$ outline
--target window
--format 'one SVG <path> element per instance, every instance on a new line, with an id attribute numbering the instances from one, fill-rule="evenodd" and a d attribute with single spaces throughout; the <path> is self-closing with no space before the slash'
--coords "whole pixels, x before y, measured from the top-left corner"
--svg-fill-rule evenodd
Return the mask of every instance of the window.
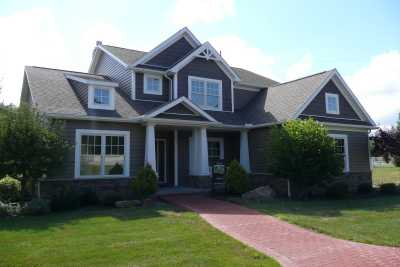
<path id="1" fill-rule="evenodd" d="M 218 162 L 219 161 L 224 159 L 224 145 L 223 138 L 210 138 L 212 137 L 208 138 L 208 149 L 209 165 L 211 166 Z"/>
<path id="2" fill-rule="evenodd" d="M 344 172 L 348 172 L 349 170 L 349 163 L 348 150 L 347 135 L 335 134 L 330 134 L 329 136 L 335 140 L 335 152 L 340 155 L 342 156 L 344 163 Z"/>
<path id="3" fill-rule="evenodd" d="M 144 92 L 145 94 L 162 95 L 162 77 L 160 76 L 145 74 L 144 77 Z"/>
<path id="4" fill-rule="evenodd" d="M 114 177 L 125 177 L 129 175 L 129 132 L 125 131 L 109 131 L 87 130 L 77 130 L 76 133 L 75 170 L 75 177 L 80 178 L 94 178 L 111 176 Z"/>
<path id="5" fill-rule="evenodd" d="M 114 88 L 102 87 L 95 87 L 91 85 L 90 87 L 89 85 L 89 93 L 88 107 L 92 109 L 102 109 L 113 110 L 115 106 L 114 103 Z"/>
<path id="6" fill-rule="evenodd" d="M 189 97 L 191 101 L 204 109 L 215 110 L 222 110 L 222 81 L 203 78 L 194 77 L 190 75 L 188 80 L 189 84 Z"/>
<path id="7" fill-rule="evenodd" d="M 326 93 L 325 95 L 326 109 L 326 113 L 331 114 L 339 114 L 339 96 L 336 94 Z"/>

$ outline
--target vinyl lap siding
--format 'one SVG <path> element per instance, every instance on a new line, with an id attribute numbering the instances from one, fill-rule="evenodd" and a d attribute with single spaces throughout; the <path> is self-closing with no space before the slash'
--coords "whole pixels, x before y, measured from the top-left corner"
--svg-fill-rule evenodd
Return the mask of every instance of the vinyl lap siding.
<path id="1" fill-rule="evenodd" d="M 240 89 L 235 88 L 234 91 L 234 100 L 235 110 L 238 110 L 243 108 L 260 92 L 256 91 L 252 91 Z"/>
<path id="2" fill-rule="evenodd" d="M 251 130 L 248 134 L 249 146 L 249 154 L 251 169 L 253 173 L 268 173 L 268 162 L 267 154 L 268 156 L 270 151 L 271 129 L 269 128 L 262 128 L 258 129 Z"/>
<path id="3" fill-rule="evenodd" d="M 131 96 L 132 75 L 131 71 L 128 70 L 123 66 L 115 60 L 105 53 L 102 53 L 94 73 L 103 75 L 108 77 L 112 80 L 118 82 L 120 89 L 128 95 Z"/>

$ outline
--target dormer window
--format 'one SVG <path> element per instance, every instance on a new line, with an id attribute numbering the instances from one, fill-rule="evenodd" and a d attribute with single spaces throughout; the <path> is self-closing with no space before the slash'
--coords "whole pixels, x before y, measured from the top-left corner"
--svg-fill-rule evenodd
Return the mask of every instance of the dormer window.
<path id="1" fill-rule="evenodd" d="M 336 94 L 326 93 L 325 95 L 326 109 L 326 113 L 338 115 L 339 113 L 339 96 Z"/>
<path id="2" fill-rule="evenodd" d="M 222 110 L 222 81 L 218 80 L 189 76 L 188 80 L 189 86 L 189 99 L 194 103 L 204 109 L 209 110 L 218 110 L 218 111 Z"/>
<path id="3" fill-rule="evenodd" d="M 115 105 L 114 100 L 114 88 L 110 87 L 106 87 L 91 85 L 90 87 L 89 85 L 88 106 L 91 109 L 99 109 L 114 110 Z"/>
<path id="4" fill-rule="evenodd" d="M 162 95 L 162 78 L 161 76 L 146 74 L 144 76 L 144 92 L 145 94 Z"/>

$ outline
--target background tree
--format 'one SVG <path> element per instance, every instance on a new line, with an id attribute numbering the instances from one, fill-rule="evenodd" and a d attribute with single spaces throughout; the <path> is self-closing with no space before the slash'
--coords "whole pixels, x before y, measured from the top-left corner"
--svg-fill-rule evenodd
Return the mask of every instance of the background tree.
<path id="1" fill-rule="evenodd" d="M 396 127 L 392 127 L 390 130 L 378 129 L 375 134 L 372 138 L 374 145 L 372 151 L 372 155 L 376 157 L 382 156 L 386 162 L 393 160 L 394 164 L 400 167 L 400 120 L 399 120 Z M 399 116 L 400 118 L 400 113 Z"/>
<path id="2" fill-rule="evenodd" d="M 273 129 L 271 142 L 271 155 L 268 157 L 271 161 L 270 169 L 276 176 L 285 178 L 289 180 L 292 196 L 300 198 L 306 196 L 311 187 L 334 176 L 341 175 L 343 168 L 343 158 L 335 152 L 335 141 L 328 136 L 327 130 L 323 126 L 312 119 L 307 120 L 295 120 L 284 123 L 281 127 L 277 127 Z"/>
<path id="3" fill-rule="evenodd" d="M 34 110 L 23 104 L 18 108 L 9 106 L 1 111 L 0 118 L 0 177 L 7 175 L 14 176 L 21 180 L 24 190 L 29 189 L 32 194 L 33 190 L 34 181 L 49 173 L 49 171 L 58 167 L 62 164 L 65 153 L 69 146 L 63 135 L 63 123 L 60 121 L 48 119 Z"/>

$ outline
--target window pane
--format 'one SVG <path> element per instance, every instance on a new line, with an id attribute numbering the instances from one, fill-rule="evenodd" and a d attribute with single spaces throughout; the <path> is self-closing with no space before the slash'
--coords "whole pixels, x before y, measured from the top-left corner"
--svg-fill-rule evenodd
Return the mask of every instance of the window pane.
<path id="1" fill-rule="evenodd" d="M 192 94 L 191 99 L 192 97 L 192 102 L 196 104 L 202 106 L 200 105 L 204 105 L 204 96 L 202 95 L 196 94 Z"/>
<path id="2" fill-rule="evenodd" d="M 218 108 L 219 104 L 219 97 L 215 96 L 207 96 L 207 106 L 215 108 Z"/>
<path id="3" fill-rule="evenodd" d="M 98 146 L 96 141 L 98 141 L 98 136 L 92 136 L 82 135 L 81 138 L 81 146 L 80 169 L 80 175 L 100 175 L 101 153 L 101 148 L 100 143 Z"/>
<path id="4" fill-rule="evenodd" d="M 110 102 L 110 91 L 107 89 L 95 88 L 94 97 L 94 103 L 97 104 L 104 105 L 108 105 Z"/>
<path id="5" fill-rule="evenodd" d="M 192 93 L 204 94 L 204 82 L 202 81 L 197 80 L 193 80 L 191 81 L 192 85 Z"/>
<path id="6" fill-rule="evenodd" d="M 219 84 L 215 82 L 207 82 L 207 94 L 209 95 L 213 95 L 218 96 L 219 94 Z"/>
<path id="7" fill-rule="evenodd" d="M 154 92 L 158 92 L 161 91 L 161 80 L 157 78 L 149 77 L 148 76 L 146 80 L 147 86 L 146 90 Z"/>
<path id="8" fill-rule="evenodd" d="M 125 160 L 124 149 L 124 136 L 107 136 L 106 139 L 106 153 L 104 161 L 104 167 L 105 175 L 123 175 L 124 173 L 124 164 Z"/>
<path id="9" fill-rule="evenodd" d="M 338 107 L 337 104 L 338 104 L 336 100 L 336 97 L 332 96 L 328 96 L 327 99 L 327 101 L 328 111 L 332 112 L 336 112 L 338 111 Z"/>

